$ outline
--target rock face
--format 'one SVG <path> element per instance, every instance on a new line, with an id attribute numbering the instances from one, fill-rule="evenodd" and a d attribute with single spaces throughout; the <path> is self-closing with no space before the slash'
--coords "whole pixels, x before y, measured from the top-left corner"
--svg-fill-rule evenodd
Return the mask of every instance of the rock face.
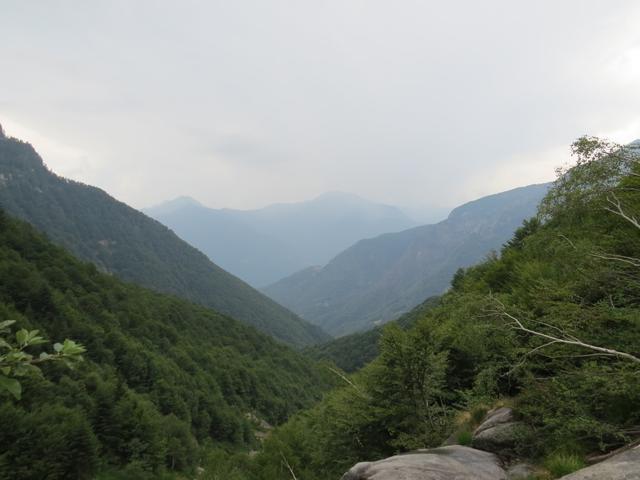
<path id="1" fill-rule="evenodd" d="M 499 454 L 506 457 L 513 453 L 516 445 L 521 441 L 526 429 L 525 425 L 516 420 L 512 409 L 506 407 L 502 407 L 489 412 L 482 423 L 475 431 L 473 435 L 471 445 L 477 449 Z"/>
<path id="2" fill-rule="evenodd" d="M 537 469 L 533 466 L 527 463 L 517 463 L 508 468 L 507 472 L 507 476 L 508 480 L 527 480 L 533 478 L 538 473 Z"/>
<path id="3" fill-rule="evenodd" d="M 467 447 L 455 445 L 426 450 L 421 450 L 412 453 L 390 457 L 379 461 L 358 463 L 342 476 L 342 480 L 486 480 L 506 480 L 507 476 L 498 459 L 494 454 Z"/>
<path id="4" fill-rule="evenodd" d="M 640 446 L 619 454 L 609 459 L 595 465 L 580 470 L 571 474 L 561 477 L 561 480 L 640 480 Z"/>
<path id="5" fill-rule="evenodd" d="M 507 407 L 503 407 L 491 410 L 486 414 L 485 418 L 478 428 L 475 430 L 474 434 L 478 434 L 488 429 L 496 426 L 502 424 L 510 423 L 516 421 L 514 413 L 512 409 Z"/>

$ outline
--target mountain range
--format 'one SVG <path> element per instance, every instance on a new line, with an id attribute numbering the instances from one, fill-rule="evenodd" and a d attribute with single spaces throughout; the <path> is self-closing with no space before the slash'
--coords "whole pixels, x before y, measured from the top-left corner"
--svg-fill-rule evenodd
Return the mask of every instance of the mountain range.
<path id="1" fill-rule="evenodd" d="M 0 207 L 9 213 L 28 222 L 80 258 L 94 263 L 100 270 L 163 293 L 169 293 L 214 309 L 254 327 L 284 342 L 297 346 L 310 345 L 330 338 L 320 328 L 308 323 L 212 262 L 202 253 L 181 239 L 167 227 L 108 195 L 104 190 L 63 178 L 50 171 L 30 144 L 2 135 L 0 137 Z"/>
<path id="2" fill-rule="evenodd" d="M 297 203 L 281 203 L 253 210 L 215 209 L 206 207 L 190 197 L 182 197 L 142 211 L 172 229 L 182 238 L 206 254 L 212 261 L 256 287 L 266 286 L 310 265 L 324 264 L 341 251 L 362 239 L 389 232 L 400 231 L 417 224 L 399 208 L 372 202 L 355 195 L 341 192 L 328 192 L 311 200 Z"/>
<path id="3" fill-rule="evenodd" d="M 335 336 L 339 336 L 374 327 L 401 315 L 431 296 L 443 294 L 457 269 L 470 266 L 480 261 L 493 250 L 499 249 L 523 221 L 535 214 L 537 206 L 551 184 L 532 185 L 485 197 L 465 204 L 453 210 L 445 220 L 436 224 L 421 226 L 360 241 L 342 252 L 325 265 L 306 268 L 267 287 L 263 291 L 272 298 Z"/>

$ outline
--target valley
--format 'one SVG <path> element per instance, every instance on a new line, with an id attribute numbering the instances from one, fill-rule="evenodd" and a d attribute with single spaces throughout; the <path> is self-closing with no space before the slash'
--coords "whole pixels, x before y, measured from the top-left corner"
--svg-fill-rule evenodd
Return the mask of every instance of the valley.
<path id="1" fill-rule="evenodd" d="M 0 480 L 640 480 L 640 2 L 583 0 L 557 2 L 272 0 L 205 1 L 147 0 L 0 1 Z"/>

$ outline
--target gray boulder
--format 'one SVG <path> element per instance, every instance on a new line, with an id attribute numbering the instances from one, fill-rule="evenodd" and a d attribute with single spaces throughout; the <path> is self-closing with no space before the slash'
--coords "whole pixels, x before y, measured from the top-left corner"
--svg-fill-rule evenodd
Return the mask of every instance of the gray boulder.
<path id="1" fill-rule="evenodd" d="M 526 426 L 520 422 L 512 422 L 497 425 L 484 430 L 479 433 L 473 435 L 471 445 L 477 449 L 502 455 L 503 456 L 509 456 L 515 452 L 516 448 L 526 434 Z"/>
<path id="2" fill-rule="evenodd" d="M 407 454 L 390 457 L 379 461 L 358 463 L 342 476 L 342 480 L 507 480 L 506 474 L 500 463 L 499 459 L 493 454 L 467 447 L 454 445 L 432 449 L 418 451 Z"/>
<path id="3" fill-rule="evenodd" d="M 533 465 L 526 463 L 518 463 L 513 465 L 507 469 L 507 476 L 508 480 L 527 480 L 533 478 L 539 472 Z"/>
<path id="4" fill-rule="evenodd" d="M 490 410 L 486 415 L 482 422 L 479 426 L 474 433 L 477 434 L 483 431 L 496 426 L 500 424 L 510 423 L 516 421 L 514 413 L 512 409 L 507 407 L 502 407 L 496 409 Z"/>
<path id="5" fill-rule="evenodd" d="M 602 462 L 562 477 L 560 480 L 640 480 L 640 447 L 636 447 L 612 457 Z"/>
<path id="6" fill-rule="evenodd" d="M 489 412 L 481 424 L 475 431 L 472 438 L 471 445 L 474 448 L 498 454 L 504 457 L 509 457 L 514 454 L 518 445 L 522 442 L 528 431 L 527 427 L 523 423 L 516 420 L 512 409 L 504 407 Z"/>

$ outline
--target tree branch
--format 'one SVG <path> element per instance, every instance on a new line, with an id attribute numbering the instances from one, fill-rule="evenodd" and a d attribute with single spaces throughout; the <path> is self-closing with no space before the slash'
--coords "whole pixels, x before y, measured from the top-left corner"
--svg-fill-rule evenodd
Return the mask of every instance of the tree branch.
<path id="1" fill-rule="evenodd" d="M 512 321 L 512 327 L 516 329 L 544 339 L 549 340 L 549 342 L 541 347 L 538 347 L 531 352 L 556 343 L 574 346 L 591 350 L 599 353 L 626 359 L 640 364 L 640 358 L 626 352 L 622 352 L 612 349 L 586 343 L 564 332 L 562 337 L 558 337 L 530 329 L 523 324 L 521 320 L 507 312 L 506 310 L 501 310 L 501 315 Z"/>

